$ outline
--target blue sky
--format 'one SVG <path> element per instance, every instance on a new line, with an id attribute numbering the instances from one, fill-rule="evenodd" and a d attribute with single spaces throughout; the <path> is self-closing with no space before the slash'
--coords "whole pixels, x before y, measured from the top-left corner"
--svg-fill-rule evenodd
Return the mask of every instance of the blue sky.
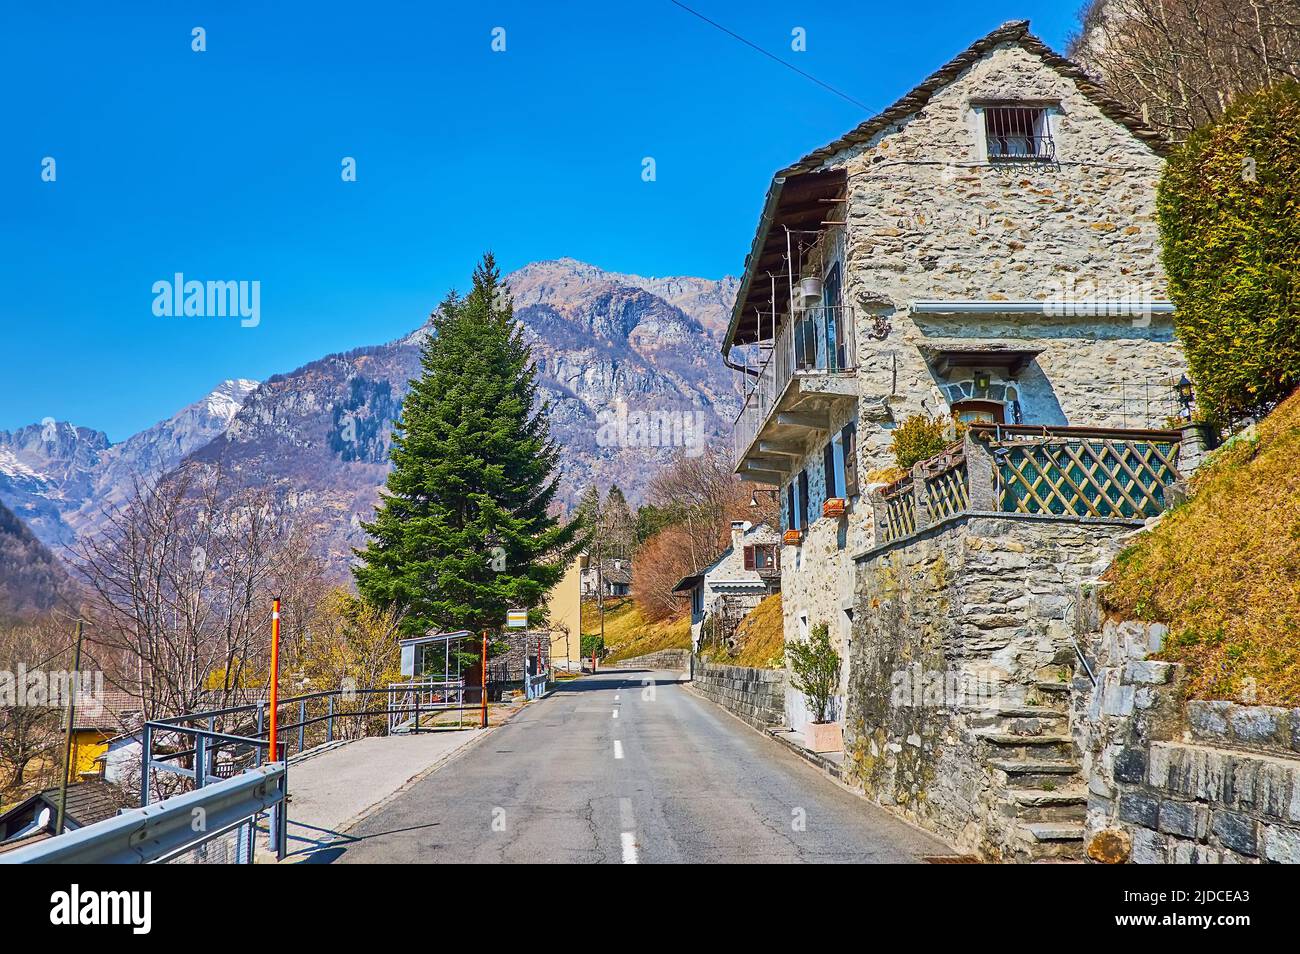
<path id="1" fill-rule="evenodd" d="M 390 340 L 418 326 L 450 286 L 462 287 L 482 250 L 492 248 L 506 271 L 537 259 L 571 256 L 617 271 L 714 276 L 739 273 L 772 172 L 866 119 L 865 112 L 663 0 L 632 3 L 256 2 L 11 3 L 0 17 L 4 147 L 0 152 L 0 316 L 4 322 L 0 430 L 54 417 L 101 429 L 118 441 L 196 399 L 225 377 L 265 378 L 334 351 Z M 1061 50 L 1077 14 L 1070 0 L 942 0 L 925 4 L 690 1 L 692 7 L 877 111 L 977 38 L 1008 19 L 1030 18 L 1034 32 Z M 236 318 L 155 317 L 151 286 L 179 271 L 191 279 L 260 281 L 261 323 L 243 329 Z M 357 159 L 357 182 L 341 181 L 344 156 Z M 807 52 L 789 49 L 794 27 L 806 29 Z M 206 29 L 206 53 L 190 49 L 195 26 Z M 492 52 L 492 29 L 505 28 L 506 51 Z M 640 178 L 645 156 L 655 158 L 657 181 Z M 56 181 L 40 180 L 46 156 L 55 159 Z"/>

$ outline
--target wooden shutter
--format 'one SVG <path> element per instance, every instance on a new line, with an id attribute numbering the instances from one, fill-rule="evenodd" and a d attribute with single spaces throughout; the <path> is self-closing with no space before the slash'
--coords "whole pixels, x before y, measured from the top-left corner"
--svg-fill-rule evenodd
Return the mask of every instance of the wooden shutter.
<path id="1" fill-rule="evenodd" d="M 851 422 L 843 428 L 841 433 L 844 461 L 845 489 L 845 497 L 852 497 L 859 494 L 856 439 L 856 424 Z"/>
<path id="2" fill-rule="evenodd" d="M 755 564 L 754 545 L 747 545 L 743 547 L 744 559 L 744 568 L 747 570 L 755 570 Z"/>
<path id="3" fill-rule="evenodd" d="M 834 440 L 829 440 L 824 448 L 823 455 L 824 477 L 825 490 L 824 497 L 828 499 L 840 496 L 837 484 L 835 468 Z"/>

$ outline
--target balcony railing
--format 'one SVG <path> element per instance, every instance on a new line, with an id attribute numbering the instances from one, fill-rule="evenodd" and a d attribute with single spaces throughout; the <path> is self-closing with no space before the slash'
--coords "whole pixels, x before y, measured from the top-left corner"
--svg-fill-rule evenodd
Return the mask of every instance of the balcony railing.
<path id="1" fill-rule="evenodd" d="M 777 332 L 770 351 L 759 369 L 733 427 L 734 459 L 740 462 L 772 414 L 791 381 L 797 375 L 823 375 L 852 372 L 856 367 L 855 323 L 853 309 L 848 306 L 814 306 L 786 321 Z"/>
<path id="2" fill-rule="evenodd" d="M 1179 477 L 1178 454 L 1181 435 L 1179 431 L 974 424 L 962 441 L 935 457 L 917 464 L 911 473 L 880 491 L 874 499 L 878 544 L 899 540 L 958 514 L 969 512 L 995 512 L 1077 518 L 1138 521 L 1161 513 L 1167 506 L 1166 492 Z"/>

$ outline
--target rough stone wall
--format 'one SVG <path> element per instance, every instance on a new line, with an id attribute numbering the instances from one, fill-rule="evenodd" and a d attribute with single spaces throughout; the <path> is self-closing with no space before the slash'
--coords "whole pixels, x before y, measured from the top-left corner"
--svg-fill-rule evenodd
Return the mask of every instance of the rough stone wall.
<path id="1" fill-rule="evenodd" d="M 1090 652 L 1096 687 L 1084 676 L 1075 679 L 1073 730 L 1082 752 L 1089 788 L 1086 830 L 1090 856 L 1099 861 L 1143 863 L 1300 863 L 1300 710 L 1226 702 L 1184 701 L 1182 667 L 1146 658 L 1161 648 L 1167 631 L 1163 625 L 1108 621 L 1095 635 Z"/>
<path id="2" fill-rule="evenodd" d="M 966 849 L 993 858 L 1012 856 L 1023 839 L 998 802 L 997 781 L 987 763 L 996 756 L 982 734 L 998 726 L 1001 712 L 1042 704 L 1041 685 L 1067 682 L 1074 663 L 1072 595 L 1082 581 L 1095 578 L 1109 562 L 1128 526 L 1094 522 L 967 516 L 936 527 L 905 542 L 866 554 L 858 564 L 855 619 L 845 730 L 845 779 L 872 797 Z"/>
<path id="3" fill-rule="evenodd" d="M 760 729 L 783 724 L 786 675 L 783 670 L 771 670 L 704 663 L 697 658 L 692 686 L 700 694 Z"/>

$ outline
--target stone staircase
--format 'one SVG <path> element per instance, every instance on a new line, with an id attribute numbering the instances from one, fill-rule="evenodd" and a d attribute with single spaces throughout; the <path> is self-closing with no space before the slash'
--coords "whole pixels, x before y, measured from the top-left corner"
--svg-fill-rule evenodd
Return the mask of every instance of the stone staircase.
<path id="1" fill-rule="evenodd" d="M 985 761 L 993 781 L 992 800 L 1004 834 L 996 850 L 1007 861 L 1082 860 L 1087 795 L 1078 750 L 1069 732 L 1068 712 L 1070 688 L 1069 682 L 1040 682 L 1029 688 L 1024 705 L 1005 705 L 987 713 L 974 734 L 985 750 Z"/>

